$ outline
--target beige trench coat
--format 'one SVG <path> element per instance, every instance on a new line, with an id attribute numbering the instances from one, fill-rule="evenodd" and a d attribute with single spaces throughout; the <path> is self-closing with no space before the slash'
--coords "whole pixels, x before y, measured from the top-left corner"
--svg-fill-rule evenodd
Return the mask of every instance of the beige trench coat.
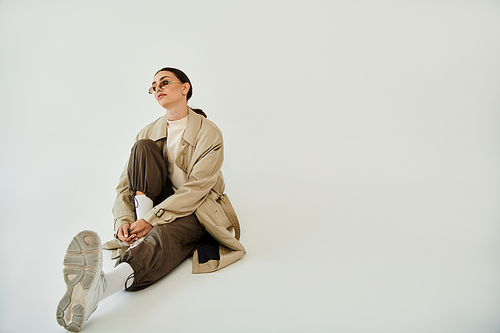
<path id="1" fill-rule="evenodd" d="M 153 208 L 144 218 L 148 222 L 154 226 L 172 222 L 177 218 L 195 213 L 203 228 L 219 242 L 219 248 L 220 260 L 211 260 L 203 264 L 199 263 L 197 250 L 193 256 L 193 273 L 201 273 L 212 272 L 227 266 L 244 256 L 247 252 L 239 241 L 239 226 L 236 215 L 227 197 L 224 193 L 225 185 L 221 170 L 223 159 L 223 139 L 221 131 L 214 123 L 189 109 L 189 116 L 183 138 L 181 151 L 175 161 L 176 165 L 187 174 L 187 182 L 177 190 L 175 194 Z M 126 166 L 120 178 L 117 188 L 117 195 L 113 208 L 113 213 L 115 220 L 115 233 L 123 223 L 133 223 L 136 219 L 133 198 L 130 194 L 128 187 Z M 150 139 L 158 143 L 165 150 L 166 145 L 167 127 L 166 116 L 162 116 L 141 130 L 135 140 Z M 115 240 L 104 244 L 103 249 L 115 249 L 120 248 Z M 164 152 L 164 158 L 169 155 Z M 122 242 L 121 248 L 125 247 Z"/>

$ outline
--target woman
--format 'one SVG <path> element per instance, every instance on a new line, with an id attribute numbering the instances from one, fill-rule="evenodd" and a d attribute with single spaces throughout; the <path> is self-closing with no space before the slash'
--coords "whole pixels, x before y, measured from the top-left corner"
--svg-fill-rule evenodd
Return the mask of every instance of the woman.
<path id="1" fill-rule="evenodd" d="M 193 273 L 213 272 L 226 266 L 241 258 L 246 252 L 239 240 L 239 226 L 236 216 L 224 191 L 224 182 L 221 171 L 223 159 L 223 145 L 222 134 L 216 125 L 207 119 L 203 111 L 189 108 L 187 102 L 192 94 L 192 86 L 188 77 L 179 69 L 163 68 L 156 73 L 149 92 L 165 110 L 166 114 L 144 128 L 138 134 L 128 162 L 120 178 L 117 188 L 117 197 L 113 207 L 116 239 L 105 244 L 102 248 L 114 250 L 114 256 L 119 258 L 112 272 L 102 273 L 102 254 L 99 236 L 93 231 L 82 231 L 72 239 L 65 256 L 63 272 L 67 289 L 57 308 L 57 322 L 70 331 L 79 331 L 101 300 L 122 289 L 131 291 L 143 289 L 162 278 L 193 253 Z"/>

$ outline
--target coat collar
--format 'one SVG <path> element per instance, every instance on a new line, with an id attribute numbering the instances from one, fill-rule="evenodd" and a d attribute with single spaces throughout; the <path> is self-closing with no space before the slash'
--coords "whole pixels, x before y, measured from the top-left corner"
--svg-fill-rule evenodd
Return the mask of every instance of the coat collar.
<path id="1" fill-rule="evenodd" d="M 188 117 L 189 116 L 183 136 L 183 139 L 192 146 L 195 146 L 195 141 L 202 124 L 202 118 L 204 117 L 196 113 L 191 109 L 189 109 Z M 167 120 L 166 115 L 164 115 L 158 119 L 153 126 L 150 137 L 154 142 L 167 137 Z"/>
<path id="2" fill-rule="evenodd" d="M 184 130 L 183 139 L 192 146 L 195 146 L 196 139 L 201 128 L 203 119 L 204 118 L 203 116 L 196 113 L 190 108 L 189 111 L 189 116 L 185 131 Z"/>

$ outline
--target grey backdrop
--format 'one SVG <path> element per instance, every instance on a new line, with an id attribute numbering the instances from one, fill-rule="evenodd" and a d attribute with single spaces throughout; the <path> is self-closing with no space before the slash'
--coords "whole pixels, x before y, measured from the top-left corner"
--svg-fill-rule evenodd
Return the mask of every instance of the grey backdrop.
<path id="1" fill-rule="evenodd" d="M 163 113 L 147 90 L 156 70 L 165 66 L 179 67 L 189 75 L 195 88 L 191 106 L 203 108 L 225 134 L 226 158 L 223 169 L 229 194 L 242 224 L 242 240 L 249 254 L 236 264 L 211 275 L 191 275 L 189 260 L 154 286 L 138 293 L 121 292 L 102 302 L 83 332 L 496 332 L 500 327 L 500 136 L 500 1 L 124 1 L 0 0 L 0 207 L 2 232 L 0 263 L 0 332 L 61 332 L 55 320 L 56 305 L 63 293 L 62 260 L 71 237 L 84 228 L 98 231 L 104 241 L 112 237 L 112 207 L 115 186 L 137 131 Z M 106 252 L 105 270 L 113 266 Z"/>

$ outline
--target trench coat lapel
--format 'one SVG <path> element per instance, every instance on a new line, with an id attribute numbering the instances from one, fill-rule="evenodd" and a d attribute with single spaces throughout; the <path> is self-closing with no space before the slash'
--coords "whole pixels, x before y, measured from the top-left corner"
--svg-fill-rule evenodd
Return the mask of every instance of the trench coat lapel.
<path id="1" fill-rule="evenodd" d="M 167 137 L 167 120 L 166 115 L 161 116 L 163 117 L 158 118 L 158 119 L 153 126 L 149 138 L 154 141 L 158 141 Z"/>
<path id="2" fill-rule="evenodd" d="M 191 146 L 195 145 L 196 138 L 198 134 L 201 127 L 202 121 L 202 116 L 189 109 L 189 116 L 185 131 L 183 135 L 183 140 L 190 144 Z M 168 122 L 165 114 L 155 122 L 151 131 L 150 137 L 153 141 L 157 141 L 163 139 L 167 137 L 167 126 Z"/>
<path id="3" fill-rule="evenodd" d="M 189 116 L 183 136 L 183 140 L 190 144 L 190 145 L 194 147 L 195 145 L 196 138 L 201 128 L 202 120 L 202 116 L 189 109 Z"/>

